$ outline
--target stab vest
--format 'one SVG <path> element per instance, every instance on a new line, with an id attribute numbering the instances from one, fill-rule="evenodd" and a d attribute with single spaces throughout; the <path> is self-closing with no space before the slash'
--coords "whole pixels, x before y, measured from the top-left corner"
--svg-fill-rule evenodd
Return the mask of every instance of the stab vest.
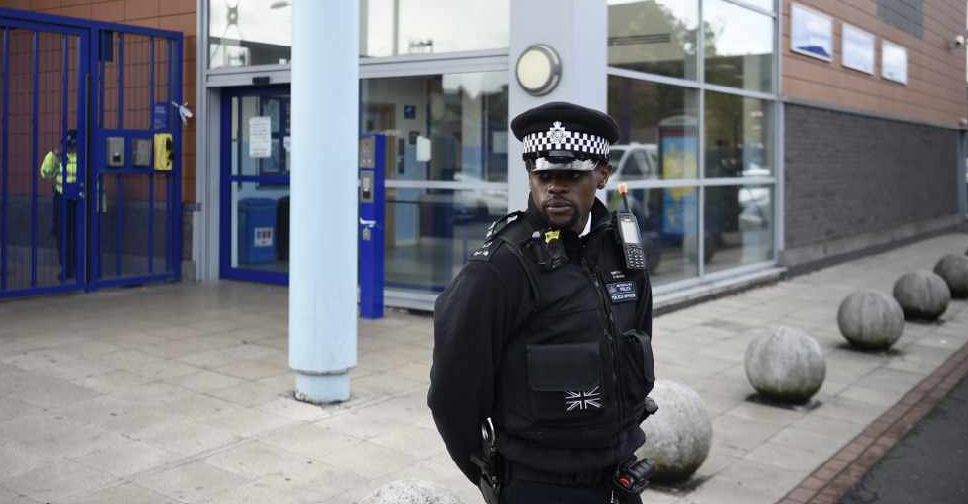
<path id="1" fill-rule="evenodd" d="M 505 339 L 496 385 L 497 391 L 493 419 L 499 430 L 499 448 L 518 443 L 533 447 L 544 446 L 557 449 L 609 449 L 619 443 L 620 433 L 636 428 L 644 417 L 645 400 L 654 382 L 650 335 L 634 329 L 641 314 L 636 312 L 639 296 L 650 295 L 644 292 L 643 271 L 626 271 L 613 219 L 607 218 L 607 211 L 600 207 L 597 224 L 583 241 L 573 234 L 567 262 L 550 271 L 537 263 L 534 248 L 540 246 L 542 230 L 527 218 L 519 218 L 493 234 L 493 240 L 501 242 L 491 253 L 504 246 L 517 257 L 528 278 L 534 302 L 530 316 L 519 330 Z"/>

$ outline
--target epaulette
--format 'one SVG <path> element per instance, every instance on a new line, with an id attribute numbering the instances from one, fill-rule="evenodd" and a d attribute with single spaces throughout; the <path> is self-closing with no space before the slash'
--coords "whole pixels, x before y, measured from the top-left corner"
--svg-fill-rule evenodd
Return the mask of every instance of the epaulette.
<path id="1" fill-rule="evenodd" d="M 495 239 L 508 225 L 514 222 L 523 216 L 524 212 L 516 211 L 508 214 L 493 222 L 488 226 L 483 245 L 469 255 L 468 261 L 489 261 L 493 254 L 503 241 Z"/>

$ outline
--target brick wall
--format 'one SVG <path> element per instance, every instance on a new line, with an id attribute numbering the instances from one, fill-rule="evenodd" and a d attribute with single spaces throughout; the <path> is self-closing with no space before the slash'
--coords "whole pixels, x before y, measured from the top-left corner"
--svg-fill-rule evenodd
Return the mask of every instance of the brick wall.
<path id="1" fill-rule="evenodd" d="M 0 7 L 18 9 L 102 21 L 112 22 L 177 31 L 184 34 L 183 63 L 183 97 L 194 110 L 196 75 L 196 0 L 0 0 Z M 185 202 L 195 202 L 195 121 L 191 120 L 183 130 L 182 156 L 183 176 L 182 197 Z"/>
<path id="2" fill-rule="evenodd" d="M 787 105 L 785 109 L 785 248 L 793 249 L 867 233 L 886 232 L 902 226 L 953 215 L 957 213 L 956 172 L 958 133 L 953 130 L 875 118 L 803 106 Z"/>
<path id="3" fill-rule="evenodd" d="M 965 48 L 949 49 L 948 42 L 965 30 L 966 2 L 938 0 L 784 0 L 782 49 L 783 67 L 781 94 L 785 97 L 830 104 L 841 107 L 956 128 L 968 109 L 964 91 L 966 57 Z M 790 11 L 794 2 L 825 14 L 834 19 L 832 47 L 835 60 L 828 62 L 793 52 L 790 46 Z M 876 38 L 873 75 L 843 67 L 842 38 L 844 22 L 873 34 Z M 881 40 L 887 40 L 907 48 L 908 57 L 908 84 L 904 85 L 881 78 Z"/>

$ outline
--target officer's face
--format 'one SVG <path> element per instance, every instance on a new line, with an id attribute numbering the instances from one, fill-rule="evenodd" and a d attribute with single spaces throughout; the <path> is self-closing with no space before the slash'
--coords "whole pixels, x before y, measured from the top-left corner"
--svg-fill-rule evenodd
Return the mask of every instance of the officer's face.
<path id="1" fill-rule="evenodd" d="M 594 201 L 596 189 L 603 189 L 612 168 L 608 163 L 601 163 L 592 171 L 551 170 L 547 171 L 530 171 L 529 178 L 532 201 L 554 228 L 570 228 L 580 233 Z"/>

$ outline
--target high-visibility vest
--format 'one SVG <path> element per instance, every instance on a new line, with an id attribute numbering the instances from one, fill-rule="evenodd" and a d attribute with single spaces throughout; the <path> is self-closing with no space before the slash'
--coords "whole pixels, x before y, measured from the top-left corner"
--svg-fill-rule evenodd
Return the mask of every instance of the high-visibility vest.
<path id="1" fill-rule="evenodd" d="M 52 151 L 47 153 L 40 168 L 41 177 L 49 179 L 53 177 L 55 190 L 59 193 L 63 194 L 63 183 L 62 179 L 64 170 L 62 168 L 61 159 L 61 155 Z M 70 184 L 76 183 L 77 179 L 77 157 L 76 153 L 68 153 L 66 170 L 67 176 L 67 183 Z"/>

